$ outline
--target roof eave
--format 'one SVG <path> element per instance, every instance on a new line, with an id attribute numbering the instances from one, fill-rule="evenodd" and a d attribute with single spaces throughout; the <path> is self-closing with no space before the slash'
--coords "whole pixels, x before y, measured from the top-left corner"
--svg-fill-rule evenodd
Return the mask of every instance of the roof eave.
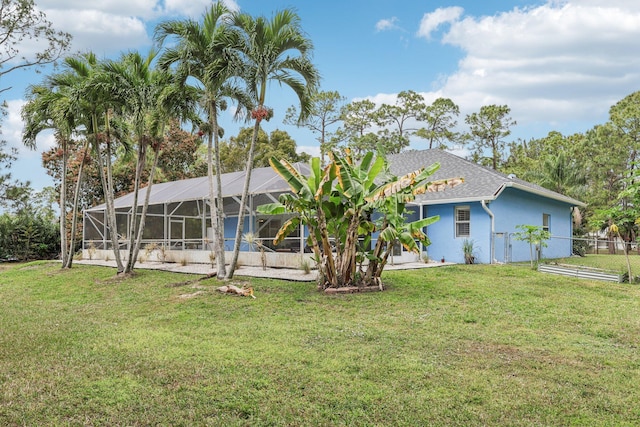
<path id="1" fill-rule="evenodd" d="M 412 204 L 424 205 L 425 206 L 430 205 L 453 204 L 468 203 L 486 201 L 484 202 L 492 201 L 497 198 L 493 196 L 483 197 L 479 197 L 468 197 L 454 198 L 438 200 L 428 200 L 412 202 Z"/>
<path id="2" fill-rule="evenodd" d="M 489 195 L 484 197 L 480 196 L 455 198 L 438 200 L 427 200 L 416 202 L 414 204 L 423 205 L 430 205 L 453 204 L 479 202 L 490 202 L 496 200 L 506 188 L 514 188 L 526 192 L 550 199 L 566 203 L 573 206 L 586 207 L 586 204 L 572 198 L 554 192 L 539 190 L 514 182 L 504 182 L 493 195 Z"/>
<path id="3" fill-rule="evenodd" d="M 577 200 L 567 196 L 561 195 L 561 194 L 549 191 L 538 190 L 515 182 L 506 182 L 502 187 L 496 195 L 496 197 L 507 187 L 513 188 L 543 197 L 562 202 L 573 206 L 586 207 L 586 203 Z"/>

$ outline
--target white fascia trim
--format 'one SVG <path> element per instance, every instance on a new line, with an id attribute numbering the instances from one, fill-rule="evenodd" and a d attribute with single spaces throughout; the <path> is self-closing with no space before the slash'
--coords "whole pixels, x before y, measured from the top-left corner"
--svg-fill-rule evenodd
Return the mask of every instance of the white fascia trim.
<path id="1" fill-rule="evenodd" d="M 491 197 L 472 197 L 466 198 L 448 199 L 436 201 L 425 201 L 415 202 L 417 201 L 410 202 L 410 204 L 424 206 L 434 205 L 451 204 L 458 204 L 465 203 L 480 202 L 484 201 L 489 202 L 495 200 L 497 196 Z"/>

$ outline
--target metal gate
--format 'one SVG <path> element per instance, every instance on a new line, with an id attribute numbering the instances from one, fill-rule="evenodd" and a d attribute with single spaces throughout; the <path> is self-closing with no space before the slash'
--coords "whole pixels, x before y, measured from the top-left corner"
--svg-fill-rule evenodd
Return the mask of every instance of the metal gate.
<path id="1" fill-rule="evenodd" d="M 505 232 L 493 232 L 493 258 L 492 262 L 502 263 L 506 263 L 510 262 L 510 250 L 509 233 Z"/>

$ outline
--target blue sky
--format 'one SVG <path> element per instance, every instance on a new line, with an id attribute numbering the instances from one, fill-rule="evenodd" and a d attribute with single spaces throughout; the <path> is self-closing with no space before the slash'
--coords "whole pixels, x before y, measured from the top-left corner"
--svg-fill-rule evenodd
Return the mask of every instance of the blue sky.
<path id="1" fill-rule="evenodd" d="M 428 103 L 441 96 L 450 98 L 460 106 L 462 113 L 458 120 L 463 131 L 464 116 L 490 104 L 508 104 L 512 110 L 511 117 L 518 122 L 509 140 L 539 138 L 554 130 L 567 134 L 584 131 L 607 120 L 609 107 L 640 87 L 640 3 L 635 0 L 577 0 L 555 1 L 519 0 L 459 0 L 427 1 L 377 0 L 338 1 L 278 0 L 237 0 L 228 2 L 228 6 L 257 15 L 271 16 L 274 11 L 290 7 L 295 9 L 315 47 L 313 59 L 322 75 L 322 90 L 335 90 L 350 100 L 367 98 L 379 103 L 394 103 L 397 92 L 413 90 L 422 94 Z M 73 51 L 93 50 L 99 57 L 116 57 L 124 51 L 150 48 L 154 25 L 161 20 L 191 17 L 198 20 L 210 2 L 205 0 L 107 0 L 99 2 L 80 0 L 35 0 L 57 28 L 70 32 L 74 37 Z M 12 86 L 12 90 L 3 94 L 10 107 L 10 114 L 3 124 L 3 136 L 11 145 L 21 148 L 20 159 L 11 170 L 16 178 L 31 181 L 36 189 L 53 183 L 41 166 L 40 153 L 54 142 L 51 135 L 43 134 L 38 141 L 39 149 L 34 152 L 24 149 L 20 141 L 21 125 L 19 114 L 27 84 L 40 82 L 44 74 L 15 71 L 1 82 L 3 87 Z M 285 110 L 296 101 L 290 90 L 274 85 L 269 90 L 268 104 L 274 108 L 275 116 L 265 127 L 267 131 L 279 128 L 288 131 L 306 152 L 318 153 L 314 134 L 282 124 Z M 226 136 L 235 135 L 241 125 L 225 120 Z M 414 140 L 411 147 L 421 148 L 420 141 Z"/>

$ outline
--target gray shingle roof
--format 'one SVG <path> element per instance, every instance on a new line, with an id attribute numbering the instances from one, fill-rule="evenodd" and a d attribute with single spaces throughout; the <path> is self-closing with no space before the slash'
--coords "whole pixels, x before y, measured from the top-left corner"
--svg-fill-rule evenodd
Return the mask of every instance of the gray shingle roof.
<path id="1" fill-rule="evenodd" d="M 426 204 L 438 204 L 456 202 L 487 201 L 494 200 L 506 187 L 514 187 L 530 193 L 536 194 L 576 206 L 585 206 L 581 202 L 517 178 L 511 178 L 506 175 L 479 165 L 442 150 L 433 149 L 429 150 L 411 150 L 388 156 L 391 170 L 394 174 L 400 176 L 437 162 L 440 163 L 440 169 L 432 175 L 433 180 L 463 177 L 466 181 L 457 187 L 441 192 L 422 195 L 415 201 Z M 191 179 L 155 184 L 151 188 L 150 205 L 191 200 L 199 200 L 208 199 L 209 189 L 207 176 Z M 251 194 L 284 192 L 289 190 L 288 184 L 270 167 L 253 169 L 250 190 Z M 221 178 L 224 197 L 237 196 L 241 195 L 244 182 L 244 172 L 224 173 Z M 133 201 L 133 194 L 129 194 L 116 199 L 114 207 L 130 207 Z M 309 166 L 305 163 L 295 163 L 294 165 L 304 176 L 309 174 Z M 142 206 L 146 193 L 146 188 L 140 190 L 138 203 Z M 103 204 L 88 210 L 104 210 Z"/>
<path id="2" fill-rule="evenodd" d="M 410 150 L 397 154 L 388 156 L 391 171 L 396 175 L 400 176 L 437 162 L 441 168 L 432 175 L 433 180 L 461 177 L 466 181 L 457 187 L 436 193 L 428 193 L 419 197 L 416 202 L 427 204 L 437 204 L 455 202 L 488 201 L 493 200 L 506 188 L 511 187 L 576 206 L 586 206 L 582 202 L 520 179 L 514 176 L 509 176 L 477 164 L 440 149 L 432 149 L 428 150 Z"/>
<path id="3" fill-rule="evenodd" d="M 209 195 L 208 177 L 200 177 L 183 180 L 153 184 L 149 201 L 149 205 L 194 200 L 208 199 Z M 271 167 L 253 168 L 249 194 L 275 193 L 289 191 L 290 187 Z M 244 171 L 222 174 L 221 179 L 222 183 L 223 197 L 240 196 L 243 189 L 245 175 Z M 115 199 L 115 208 L 131 207 L 133 201 L 133 192 Z M 309 175 L 309 165 L 305 163 L 294 163 L 293 166 L 304 175 Z M 146 195 L 147 187 L 139 191 L 138 202 L 139 206 L 143 205 Z M 106 205 L 102 204 L 87 210 L 103 210 Z"/>

